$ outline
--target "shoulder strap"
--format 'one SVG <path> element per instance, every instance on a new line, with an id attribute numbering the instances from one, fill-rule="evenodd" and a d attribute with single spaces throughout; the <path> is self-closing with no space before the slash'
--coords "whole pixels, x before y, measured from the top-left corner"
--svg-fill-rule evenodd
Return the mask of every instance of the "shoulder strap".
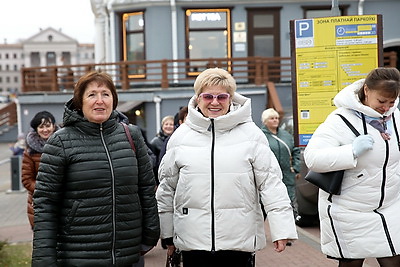
<path id="1" fill-rule="evenodd" d="M 393 112 L 392 116 L 393 124 L 397 140 L 399 150 L 400 152 L 400 142 L 399 135 L 395 119 L 394 112 Z"/>
<path id="2" fill-rule="evenodd" d="M 125 132 L 126 135 L 131 146 L 133 151 L 136 153 L 136 150 L 132 137 L 128 127 L 129 126 L 124 123 L 121 123 L 124 128 Z"/>
<path id="3" fill-rule="evenodd" d="M 360 134 L 354 127 L 343 115 L 340 114 L 336 114 L 342 118 L 342 119 L 346 124 L 352 131 L 356 136 L 359 136 Z M 364 131 L 366 131 L 366 128 L 364 128 Z"/>

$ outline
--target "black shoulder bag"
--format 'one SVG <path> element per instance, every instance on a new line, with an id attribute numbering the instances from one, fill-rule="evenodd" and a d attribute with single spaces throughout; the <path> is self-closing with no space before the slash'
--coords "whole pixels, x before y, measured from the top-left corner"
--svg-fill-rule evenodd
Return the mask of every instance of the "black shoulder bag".
<path id="1" fill-rule="evenodd" d="M 332 195 L 340 195 L 341 191 L 341 184 L 343 179 L 343 175 L 345 170 L 341 170 L 322 173 L 318 173 L 310 170 L 305 177 L 305 180 L 315 185 L 326 192 L 330 194 L 328 200 L 331 201 Z M 342 114 L 336 114 L 339 115 L 356 136 L 359 136 L 360 134 L 354 127 Z M 364 114 L 362 114 L 363 125 L 364 129 L 364 133 L 367 134 L 366 125 Z"/>

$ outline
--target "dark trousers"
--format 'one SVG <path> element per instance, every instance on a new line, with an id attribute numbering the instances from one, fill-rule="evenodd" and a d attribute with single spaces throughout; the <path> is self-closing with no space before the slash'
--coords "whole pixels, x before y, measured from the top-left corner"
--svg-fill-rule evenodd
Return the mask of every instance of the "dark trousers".
<path id="1" fill-rule="evenodd" d="M 183 263 L 183 267 L 242 267 L 253 266 L 250 263 L 252 256 L 252 252 L 230 251 L 218 251 L 214 252 L 206 251 L 182 251 Z"/>

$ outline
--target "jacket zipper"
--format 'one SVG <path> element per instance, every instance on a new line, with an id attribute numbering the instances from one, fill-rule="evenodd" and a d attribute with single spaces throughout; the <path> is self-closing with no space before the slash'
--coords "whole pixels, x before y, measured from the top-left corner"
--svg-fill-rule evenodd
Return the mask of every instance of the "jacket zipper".
<path id="1" fill-rule="evenodd" d="M 215 181 L 214 180 L 214 154 L 215 138 L 215 134 L 214 119 L 210 119 L 211 123 L 212 144 L 211 149 L 211 227 L 212 243 L 211 252 L 214 253 L 215 251 L 215 213 L 214 215 L 215 210 L 214 203 L 215 199 L 214 195 L 215 191 L 214 186 Z"/>
<path id="2" fill-rule="evenodd" d="M 379 206 L 373 211 L 380 216 L 382 223 L 383 228 L 391 251 L 393 256 L 396 256 L 397 254 L 392 241 L 387 225 L 384 215 L 377 210 L 382 207 L 385 196 L 386 176 L 386 169 L 388 161 L 389 153 L 389 144 L 387 140 L 385 140 L 386 150 L 386 155 L 384 164 L 382 172 L 383 173 L 383 177 L 381 188 L 381 198 L 379 204 Z"/>
<path id="3" fill-rule="evenodd" d="M 115 218 L 115 180 L 112 162 L 110 157 L 109 152 L 104 139 L 103 130 L 102 124 L 100 124 L 100 135 L 103 146 L 104 146 L 107 157 L 109 163 L 111 176 L 112 196 L 112 242 L 111 247 L 112 265 L 114 266 L 116 265 L 115 246 L 116 239 Z"/>

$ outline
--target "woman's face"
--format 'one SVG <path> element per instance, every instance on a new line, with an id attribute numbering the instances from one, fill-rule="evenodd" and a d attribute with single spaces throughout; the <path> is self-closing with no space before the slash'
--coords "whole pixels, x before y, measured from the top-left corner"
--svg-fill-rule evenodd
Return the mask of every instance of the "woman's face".
<path id="1" fill-rule="evenodd" d="M 384 94 L 383 94 L 378 90 L 373 90 L 369 89 L 366 85 L 365 87 L 364 85 L 365 99 L 363 104 L 370 107 L 376 111 L 381 114 L 383 114 L 388 111 L 391 107 L 393 107 L 397 98 L 389 97 Z"/>
<path id="2" fill-rule="evenodd" d="M 270 117 L 264 122 L 266 127 L 271 130 L 273 131 L 277 130 L 277 129 L 279 125 L 279 117 L 277 116 L 272 116 Z"/>
<path id="3" fill-rule="evenodd" d="M 226 115 L 229 110 L 229 107 L 231 102 L 231 98 L 226 89 L 220 86 L 211 86 L 203 88 L 202 93 L 198 96 L 197 100 L 198 106 L 201 111 L 205 117 L 212 118 L 216 118 L 222 115 Z"/>
<path id="4" fill-rule="evenodd" d="M 46 140 L 53 134 L 55 130 L 55 126 L 53 123 L 45 121 L 43 121 L 37 128 L 37 132 L 39 136 L 45 140 Z"/>
<path id="5" fill-rule="evenodd" d="M 164 134 L 169 135 L 171 135 L 173 133 L 174 129 L 174 121 L 169 119 L 167 120 L 166 120 L 162 126 L 162 130 Z"/>
<path id="6" fill-rule="evenodd" d="M 113 97 L 110 89 L 104 85 L 100 86 L 95 82 L 91 82 L 93 83 L 89 83 L 83 95 L 82 106 L 82 111 L 84 116 L 88 121 L 96 123 L 102 123 L 108 120 L 113 110 Z"/>

